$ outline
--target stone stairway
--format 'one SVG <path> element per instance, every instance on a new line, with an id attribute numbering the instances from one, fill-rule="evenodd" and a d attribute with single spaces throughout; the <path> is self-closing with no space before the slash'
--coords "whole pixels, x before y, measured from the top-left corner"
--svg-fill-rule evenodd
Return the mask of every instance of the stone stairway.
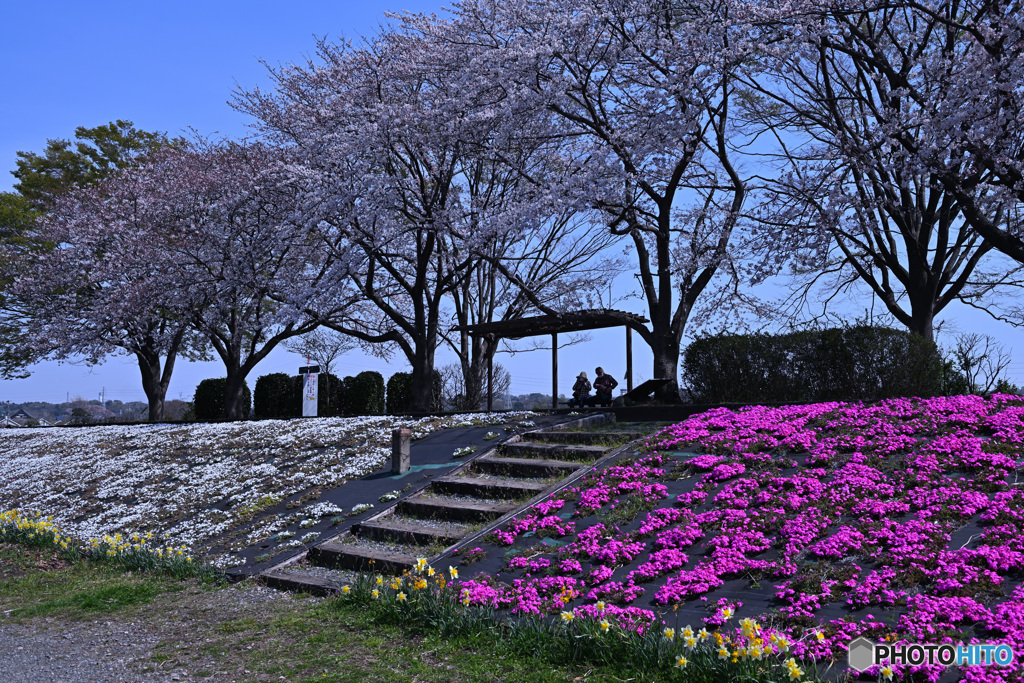
<path id="1" fill-rule="evenodd" d="M 269 586 L 328 595 L 353 579 L 356 571 L 370 571 L 382 574 L 399 574 L 413 568 L 418 558 L 426 557 L 432 564 L 445 554 L 484 535 L 519 512 L 592 469 L 594 465 L 620 452 L 628 442 L 644 437 L 642 433 L 574 430 L 562 425 L 555 429 L 526 433 L 477 456 L 445 476 L 438 477 L 377 514 L 334 537 L 312 547 L 305 553 L 260 575 Z M 570 424 L 593 423 L 597 415 Z"/>

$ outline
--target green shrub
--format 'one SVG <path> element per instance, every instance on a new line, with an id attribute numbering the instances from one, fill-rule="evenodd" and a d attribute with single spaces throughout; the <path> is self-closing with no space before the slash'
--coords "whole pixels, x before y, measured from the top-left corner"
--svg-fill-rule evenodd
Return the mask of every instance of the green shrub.
<path id="1" fill-rule="evenodd" d="M 412 373 L 406 372 L 400 372 L 392 375 L 387 384 L 386 404 L 387 414 L 391 415 L 412 413 Z M 431 410 L 438 413 L 442 408 L 443 399 L 442 380 L 440 374 L 436 370 L 433 374 L 431 405 Z"/>
<path id="2" fill-rule="evenodd" d="M 341 395 L 344 391 L 344 382 L 332 374 L 318 373 L 318 388 L 317 393 L 318 399 L 317 416 L 322 417 L 338 416 L 344 414 L 342 410 L 343 402 Z M 302 386 L 303 376 L 297 376 L 293 378 L 295 389 L 296 415 L 301 415 Z"/>
<path id="3" fill-rule="evenodd" d="M 392 375 L 387 382 L 386 393 L 386 406 L 387 414 L 392 415 L 409 413 L 412 401 L 412 374 L 408 372 L 399 372 Z"/>
<path id="4" fill-rule="evenodd" d="M 257 381 L 254 399 L 255 407 L 255 416 L 260 419 L 275 418 L 289 418 L 300 417 L 302 413 L 302 383 L 304 378 L 300 375 L 292 376 L 285 373 L 273 373 L 259 377 Z M 322 417 L 344 415 L 344 381 L 332 374 L 318 373 L 318 409 L 317 416 Z"/>
<path id="5" fill-rule="evenodd" d="M 212 378 L 201 381 L 197 387 L 193 401 L 193 411 L 196 420 L 216 420 L 224 418 L 224 406 L 226 382 L 226 378 Z M 242 412 L 243 418 L 248 418 L 251 412 L 252 401 L 251 392 L 246 382 L 243 386 Z"/>
<path id="6" fill-rule="evenodd" d="M 286 373 L 271 373 L 258 378 L 255 385 L 254 398 L 254 409 L 255 417 L 259 419 L 298 417 L 301 413 L 299 385 L 294 378 Z"/>
<path id="7" fill-rule="evenodd" d="M 684 352 L 684 380 L 698 401 L 713 403 L 773 403 L 870 400 L 901 396 L 932 396 L 943 392 L 943 364 L 935 344 L 909 332 L 874 326 L 854 326 L 849 328 L 799 332 L 784 334 L 722 335 L 695 340 Z"/>
<path id="8" fill-rule="evenodd" d="M 345 404 L 346 414 L 353 415 L 383 415 L 385 408 L 385 384 L 381 374 L 373 371 L 364 371 L 353 377 L 345 377 Z"/>

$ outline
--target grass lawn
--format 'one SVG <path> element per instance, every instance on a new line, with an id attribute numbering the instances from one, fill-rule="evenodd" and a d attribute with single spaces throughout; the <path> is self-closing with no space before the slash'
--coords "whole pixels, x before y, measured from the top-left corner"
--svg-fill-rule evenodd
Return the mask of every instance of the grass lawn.
<path id="1" fill-rule="evenodd" d="M 15 624 L 42 629 L 90 629 L 97 623 L 122 625 L 157 638 L 155 646 L 139 647 L 136 660 L 139 670 L 185 674 L 194 679 L 217 681 L 509 681 L 591 681 L 644 680 L 624 671 L 561 666 L 495 647 L 492 641 L 482 637 L 440 638 L 424 631 L 375 622 L 363 607 L 344 602 L 292 596 L 263 588 L 176 580 L 156 575 L 127 574 L 110 567 L 83 562 L 69 563 L 52 551 L 0 543 L 0 626 Z"/>

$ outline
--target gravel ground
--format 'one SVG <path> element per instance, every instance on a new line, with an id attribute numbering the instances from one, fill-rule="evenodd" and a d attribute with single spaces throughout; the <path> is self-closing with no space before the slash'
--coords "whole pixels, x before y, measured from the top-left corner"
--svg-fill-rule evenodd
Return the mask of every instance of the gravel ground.
<path id="1" fill-rule="evenodd" d="M 252 643 L 231 645 L 230 634 L 224 634 L 223 623 L 247 617 L 265 621 L 316 599 L 308 598 L 298 601 L 290 594 L 247 583 L 212 591 L 193 589 L 160 596 L 155 602 L 124 611 L 119 616 L 82 621 L 67 621 L 51 618 L 5 621 L 0 611 L 0 683 L 155 683 L 200 681 L 222 683 L 280 680 L 277 676 L 269 676 L 248 670 L 242 650 L 252 650 Z M 207 651 L 212 643 L 221 656 L 217 657 Z"/>
<path id="2" fill-rule="evenodd" d="M 157 681 L 187 681 L 191 678 L 183 672 L 145 674 L 140 671 L 148 663 L 153 647 L 161 638 L 158 634 L 141 630 L 134 623 L 94 622 L 63 624 L 45 620 L 27 624 L 0 624 L 0 678 L 6 683 L 147 683 Z"/>

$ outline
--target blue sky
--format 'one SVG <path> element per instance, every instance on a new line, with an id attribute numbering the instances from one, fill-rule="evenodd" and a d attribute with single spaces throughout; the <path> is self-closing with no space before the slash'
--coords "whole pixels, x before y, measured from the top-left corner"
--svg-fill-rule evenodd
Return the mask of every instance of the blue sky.
<path id="1" fill-rule="evenodd" d="M 289 2 L 190 1 L 171 3 L 101 2 L 6 2 L 0 10 L 0 163 L 0 190 L 11 190 L 17 150 L 40 151 L 48 138 L 71 138 L 77 126 L 93 127 L 117 119 L 131 120 L 138 128 L 177 134 L 192 128 L 205 135 L 246 136 L 249 119 L 228 106 L 233 89 L 269 86 L 262 60 L 274 64 L 303 61 L 315 49 L 315 37 L 324 35 L 333 40 L 373 35 L 386 20 L 385 11 L 442 12 L 443 3 L 436 0 L 374 0 L 331 2 L 300 0 Z M 58 402 L 77 395 L 93 400 L 104 390 L 108 399 L 145 400 L 133 359 L 115 356 L 97 367 L 49 362 L 34 366 L 29 380 L 0 381 L 0 400 Z M 574 374 L 602 363 L 620 380 L 624 369 L 624 330 L 597 331 L 586 344 L 560 351 L 561 389 L 569 394 Z M 539 351 L 498 358 L 513 370 L 513 392 L 551 392 L 550 352 Z M 178 362 L 167 397 L 190 399 L 199 380 L 223 375 L 222 364 Z M 386 377 L 407 367 L 398 356 L 390 363 L 355 352 L 339 361 L 338 375 L 354 374 L 364 369 L 378 370 Z M 278 371 L 295 372 L 305 360 L 280 348 L 254 370 L 249 379 L 251 387 L 259 375 Z M 650 375 L 650 355 L 635 336 L 634 345 L 636 376 L 646 378 Z M 454 361 L 443 352 L 439 362 Z"/>
<path id="2" fill-rule="evenodd" d="M 0 191 L 12 188 L 16 150 L 40 151 L 48 138 L 71 138 L 77 126 L 93 127 L 118 119 L 132 120 L 141 129 L 178 134 L 192 128 L 205 135 L 244 136 L 249 119 L 228 105 L 232 90 L 269 85 L 261 59 L 273 65 L 301 61 L 314 50 L 316 36 L 354 39 L 375 33 L 388 11 L 442 12 L 443 3 L 436 0 L 373 0 L 333 2 L 298 0 L 287 3 L 225 1 L 158 3 L 116 2 L 78 2 L 4 2 L 0 14 Z M 0 381 L 0 400 L 58 402 L 77 395 L 92 399 L 105 389 L 107 398 L 144 400 L 137 370 L 129 359 L 114 358 L 95 368 L 47 362 L 34 367 L 28 380 Z M 600 363 L 621 381 L 624 369 L 624 330 L 596 331 L 586 343 L 559 351 L 559 388 L 568 395 L 575 375 Z M 512 393 L 550 392 L 550 352 L 539 351 L 498 357 L 513 373 Z M 167 398 L 190 398 L 199 380 L 224 375 L 220 363 L 180 363 L 176 369 Z M 952 311 L 959 331 L 980 330 L 997 336 L 1009 347 L 1024 348 L 1020 331 L 988 322 L 981 314 L 960 307 Z M 392 364 L 354 352 L 340 360 L 338 375 L 354 374 L 363 369 L 379 370 L 385 377 L 406 367 L 397 357 Z M 259 375 L 280 371 L 294 372 L 305 360 L 279 349 L 257 367 L 248 380 L 251 387 Z M 651 377 L 651 356 L 643 343 L 634 335 L 634 365 L 637 381 Z M 1024 385 L 1024 362 L 1015 361 L 1010 376 Z M 635 299 L 621 307 L 643 313 Z M 860 312 L 871 305 L 867 299 L 854 309 Z M 453 362 L 451 357 L 441 352 L 439 363 Z M 617 281 L 625 285 L 635 282 L 627 275 Z"/>

